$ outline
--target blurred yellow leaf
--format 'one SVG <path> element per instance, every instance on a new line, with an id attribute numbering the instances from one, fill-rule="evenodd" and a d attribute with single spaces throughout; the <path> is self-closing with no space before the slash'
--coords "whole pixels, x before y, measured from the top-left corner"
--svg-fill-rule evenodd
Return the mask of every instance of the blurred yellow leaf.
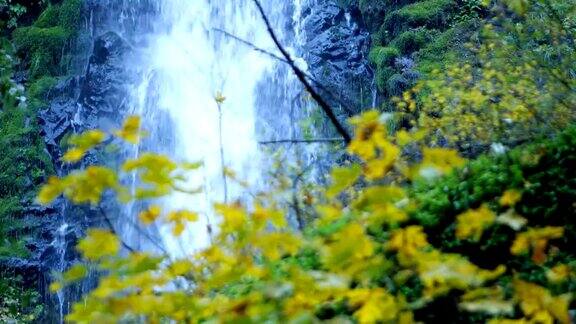
<path id="1" fill-rule="evenodd" d="M 500 199 L 499 202 L 501 206 L 506 206 L 504 207 L 513 206 L 520 201 L 522 197 L 522 193 L 516 190 L 507 190 Z"/>
<path id="2" fill-rule="evenodd" d="M 148 208 L 148 209 L 144 211 L 139 214 L 139 218 L 142 223 L 146 225 L 150 225 L 151 224 L 157 220 L 161 213 L 161 207 L 157 205 L 153 205 Z"/>
<path id="3" fill-rule="evenodd" d="M 141 125 L 140 116 L 128 116 L 125 120 L 121 130 L 115 131 L 115 135 L 129 143 L 134 144 L 138 144 L 143 134 L 140 129 Z"/>
<path id="4" fill-rule="evenodd" d="M 120 250 L 120 241 L 118 237 L 109 231 L 101 229 L 91 229 L 87 231 L 87 236 L 79 242 L 77 248 L 85 258 L 92 261 L 96 261 L 104 257 L 115 256 Z"/>
<path id="5" fill-rule="evenodd" d="M 497 216 L 489 209 L 487 205 L 483 205 L 478 209 L 474 210 L 470 210 L 458 216 L 457 215 L 456 236 L 460 240 L 469 239 L 476 241 L 480 240 L 484 230 L 491 226 L 494 222 Z"/>
<path id="6" fill-rule="evenodd" d="M 358 164 L 354 164 L 348 167 L 334 168 L 332 171 L 332 185 L 327 189 L 326 194 L 329 199 L 333 199 L 339 194 L 346 189 L 354 185 L 363 172 L 361 168 Z"/>

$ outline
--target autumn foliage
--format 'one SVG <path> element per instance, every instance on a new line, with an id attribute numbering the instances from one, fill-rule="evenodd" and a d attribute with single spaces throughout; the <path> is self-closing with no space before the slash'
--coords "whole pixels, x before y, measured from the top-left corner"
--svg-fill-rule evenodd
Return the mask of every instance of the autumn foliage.
<path id="1" fill-rule="evenodd" d="M 102 272 L 99 286 L 74 308 L 68 319 L 75 322 L 107 322 L 144 318 L 150 321 L 171 320 L 190 322 L 214 321 L 223 322 L 247 321 L 306 322 L 334 318 L 351 318 L 363 323 L 386 322 L 410 323 L 439 299 L 456 296 L 456 309 L 464 314 L 482 314 L 494 324 L 509 317 L 532 321 L 569 323 L 570 294 L 554 294 L 546 287 L 525 281 L 515 266 L 500 264 L 488 269 L 477 266 L 465 255 L 449 252 L 447 248 L 430 243 L 425 227 L 410 217 L 418 207 L 408 191 L 396 183 L 400 177 L 404 181 L 431 181 L 467 164 L 454 150 L 424 148 L 422 161 L 412 163 L 402 160 L 400 152 L 415 139 L 403 139 L 401 145 L 378 119 L 379 114 L 372 110 L 354 119 L 356 137 L 349 147 L 350 154 L 357 154 L 358 161 L 334 170 L 332 184 L 316 200 L 316 219 L 303 234 L 287 226 L 287 213 L 268 195 L 263 195 L 247 206 L 237 203 L 216 205 L 215 210 L 222 217 L 211 245 L 184 257 L 177 258 L 161 254 L 122 251 L 120 239 L 107 229 L 91 229 L 77 247 L 87 262 Z M 146 153 L 137 159 L 126 161 L 119 172 L 136 172 L 144 186 L 131 195 L 120 183 L 115 171 L 104 167 L 92 167 L 72 173 L 61 179 L 54 178 L 40 191 L 39 200 L 46 204 L 62 194 L 75 202 L 98 204 L 104 191 L 115 191 L 122 201 L 156 198 L 180 190 L 181 172 L 195 172 L 190 164 L 177 164 L 164 157 Z M 513 207 L 522 200 L 522 189 L 510 188 L 494 200 L 456 215 L 453 230 L 457 239 L 472 244 L 481 244 L 486 232 L 497 226 L 505 226 L 517 234 L 508 246 L 510 258 L 530 256 L 535 265 L 544 266 L 555 243 L 563 238 L 563 226 L 532 227 L 530 221 L 515 212 Z M 144 226 L 160 220 L 173 225 L 173 236 L 185 235 L 184 228 L 199 218 L 194 210 L 164 210 L 154 204 L 139 215 Z M 547 264 L 550 283 L 574 280 L 570 264 Z M 62 275 L 61 282 L 53 285 L 54 290 L 80 279 L 87 274 L 87 265 L 78 264 Z M 130 142 L 139 131 L 136 117 L 131 117 L 122 131 L 105 136 L 117 136 Z M 85 143 L 84 137 L 93 138 L 93 131 L 73 139 L 77 143 Z M 501 207 L 510 211 L 500 213 Z"/>
<path id="2" fill-rule="evenodd" d="M 54 291 L 84 278 L 91 268 L 100 273 L 99 285 L 74 306 L 67 320 L 80 323 L 104 323 L 128 321 L 200 323 L 204 322 L 313 323 L 323 321 L 371 323 L 460 322 L 519 323 L 569 323 L 573 294 L 576 284 L 574 205 L 576 190 L 574 169 L 576 134 L 573 124 L 574 95 L 565 88 L 573 86 L 573 78 L 558 76 L 558 70 L 550 70 L 528 46 L 513 46 L 501 36 L 507 27 L 486 25 L 489 37 L 475 49 L 477 64 L 467 64 L 436 72 L 396 100 L 398 120 L 378 110 L 369 110 L 349 120 L 356 133 L 347 150 L 349 158 L 332 171 L 331 183 L 306 194 L 308 224 L 303 232 L 288 226 L 289 210 L 274 197 L 286 187 L 269 188 L 246 202 L 221 203 L 213 206 L 219 220 L 210 244 L 181 257 L 157 251 L 130 251 L 116 234 L 108 228 L 91 229 L 77 247 L 85 259 L 60 276 L 52 286 Z M 155 153 L 143 153 L 124 162 L 118 170 L 103 166 L 90 166 L 60 178 L 53 177 L 39 192 L 38 201 L 47 205 L 62 195 L 74 203 L 98 206 L 105 193 L 114 192 L 120 203 L 143 201 L 147 207 L 138 214 L 142 227 L 157 223 L 169 225 L 175 238 L 191 234 L 186 229 L 203 216 L 193 208 L 170 211 L 155 202 L 175 192 L 197 195 L 195 188 L 187 188 L 186 175 L 200 170 L 202 163 L 177 162 Z M 133 116 L 116 132 L 89 131 L 73 137 L 65 161 L 73 163 L 111 140 L 135 146 L 143 135 L 138 117 Z M 504 1 L 506 11 L 521 23 L 531 23 L 542 2 Z M 548 25 L 559 34 L 541 35 L 540 43 L 572 37 L 552 24 Z M 139 187 L 134 190 L 125 186 L 120 179 L 135 174 Z M 524 60 L 516 56 L 505 62 L 506 53 L 533 55 Z M 227 177 L 248 189 L 248 185 L 226 172 Z M 472 146 L 484 147 L 480 158 Z M 409 121 L 405 127 L 397 127 L 397 120 Z"/>

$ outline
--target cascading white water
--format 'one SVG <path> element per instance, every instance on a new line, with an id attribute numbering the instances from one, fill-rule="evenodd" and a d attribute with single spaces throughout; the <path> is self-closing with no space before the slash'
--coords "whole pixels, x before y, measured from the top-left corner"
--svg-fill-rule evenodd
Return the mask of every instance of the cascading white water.
<path id="1" fill-rule="evenodd" d="M 160 225 L 159 232 L 170 253 L 178 255 L 206 245 L 209 240 L 207 226 L 209 222 L 213 222 L 212 203 L 242 198 L 242 191 L 231 183 L 224 184 L 222 174 L 222 151 L 224 155 L 224 167 L 234 170 L 239 177 L 253 183 L 258 182 L 261 169 L 256 127 L 257 111 L 266 111 L 269 104 L 271 111 L 276 103 L 263 100 L 258 92 L 267 86 L 262 84 L 264 76 L 276 70 L 278 63 L 222 32 L 226 31 L 261 48 L 275 50 L 269 35 L 253 2 L 249 0 L 158 0 L 159 16 L 155 21 L 154 31 L 150 34 L 140 63 L 145 75 L 141 85 L 136 88 L 133 102 L 134 112 L 143 116 L 151 135 L 147 149 L 167 153 L 175 160 L 193 162 L 200 161 L 204 163 L 204 167 L 189 179 L 189 187 L 202 186 L 203 194 L 195 197 L 182 194 L 174 194 L 163 201 L 166 209 L 175 210 L 185 208 L 201 212 L 203 217 L 177 241 L 170 240 L 170 228 Z M 293 17 L 283 11 L 286 5 L 272 0 L 262 2 L 269 10 L 271 19 L 280 35 L 284 32 L 286 22 L 292 23 Z M 280 112 L 278 116 L 268 116 L 269 120 L 277 120 L 267 126 L 287 133 L 290 121 L 289 112 Z M 280 81 L 285 97 L 294 96 L 295 87 L 287 84 L 296 82 L 284 73 Z M 220 94 L 226 98 L 221 107 L 221 116 L 215 98 Z M 272 133 L 267 128 L 264 133 Z M 256 109 L 257 101 L 261 108 Z"/>

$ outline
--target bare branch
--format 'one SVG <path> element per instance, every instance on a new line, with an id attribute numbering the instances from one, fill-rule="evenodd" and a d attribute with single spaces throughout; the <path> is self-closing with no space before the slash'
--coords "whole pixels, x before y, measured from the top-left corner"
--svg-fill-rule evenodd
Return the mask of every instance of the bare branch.
<path id="1" fill-rule="evenodd" d="M 345 143 L 347 144 L 351 142 L 351 137 L 347 130 L 340 122 L 332 109 L 324 99 L 316 91 L 308 81 L 304 72 L 299 68 L 297 66 L 292 58 L 285 48 L 283 47 L 274 31 L 270 22 L 259 0 L 253 0 L 266 26 L 268 32 L 274 43 L 293 71 L 299 80 L 304 86 L 311 96 L 318 104 L 327 116 L 338 132 L 343 138 Z"/>
<path id="2" fill-rule="evenodd" d="M 218 28 L 213 28 L 214 31 L 224 34 L 224 35 L 233 39 L 251 48 L 256 51 L 271 57 L 279 61 L 286 63 L 288 63 L 288 61 L 281 57 L 273 53 L 259 47 L 254 44 L 235 35 L 225 30 Z"/>
<path id="3" fill-rule="evenodd" d="M 101 206 L 99 206 L 98 209 L 102 217 L 109 228 L 121 241 L 122 246 L 126 248 L 129 252 L 136 252 L 137 250 L 126 243 L 121 237 L 116 230 L 111 220 L 107 214 Z M 166 255 L 169 255 L 168 251 L 156 239 L 146 232 L 141 229 L 138 225 L 128 218 L 126 221 L 133 227 L 137 230 L 139 234 L 143 235 L 146 239 L 163 253 Z"/>
<path id="4" fill-rule="evenodd" d="M 214 31 L 219 32 L 251 48 L 256 51 L 264 54 L 274 59 L 286 64 L 290 65 L 290 63 L 285 59 L 271 52 L 261 48 L 252 43 L 233 34 L 229 32 L 219 28 L 213 28 Z M 346 112 L 349 116 L 353 116 L 355 113 L 344 103 L 334 94 L 321 83 L 312 76 L 302 71 L 306 76 L 309 79 L 314 83 L 316 87 L 326 93 L 329 98 L 337 102 Z"/>

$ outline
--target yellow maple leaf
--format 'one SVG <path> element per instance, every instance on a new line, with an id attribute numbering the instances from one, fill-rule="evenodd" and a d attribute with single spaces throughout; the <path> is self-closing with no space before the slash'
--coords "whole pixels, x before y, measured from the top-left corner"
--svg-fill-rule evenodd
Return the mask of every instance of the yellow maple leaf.
<path id="1" fill-rule="evenodd" d="M 383 178 L 390 170 L 394 165 L 400 155 L 400 150 L 398 147 L 387 141 L 382 141 L 378 146 L 379 153 L 379 157 L 375 159 L 366 162 L 365 171 L 364 173 L 367 179 L 372 180 Z"/>
<path id="2" fill-rule="evenodd" d="M 185 229 L 185 224 L 182 222 L 174 222 L 172 232 L 175 237 L 181 236 Z"/>
<path id="3" fill-rule="evenodd" d="M 562 323 L 570 324 L 569 305 L 571 298 L 569 294 L 566 295 L 554 296 L 544 287 L 531 283 L 520 280 L 514 280 L 514 287 L 515 295 L 524 314 L 536 322 L 541 323 L 553 323 L 553 318 Z"/>
<path id="4" fill-rule="evenodd" d="M 569 265 L 565 264 L 558 264 L 560 265 L 556 265 L 550 269 L 546 271 L 546 276 L 549 281 L 553 283 L 557 283 L 562 282 L 568 279 L 571 275 L 571 269 Z"/>
<path id="5" fill-rule="evenodd" d="M 556 227 L 548 226 L 550 227 L 536 228 L 531 228 L 524 232 L 517 235 L 512 245 L 510 250 L 513 255 L 518 255 L 526 253 L 532 250 L 532 257 L 533 261 L 539 264 L 543 263 L 546 258 L 546 249 L 548 245 L 548 241 L 554 239 L 562 238 L 564 234 L 564 227 Z"/>
<path id="6" fill-rule="evenodd" d="M 375 158 L 377 155 L 379 147 L 386 142 L 387 132 L 386 128 L 380 121 L 380 113 L 375 110 L 371 110 L 351 119 L 350 122 L 355 128 L 355 135 L 347 150 L 352 154 L 354 154 L 366 161 Z"/>
<path id="7" fill-rule="evenodd" d="M 430 178 L 449 173 L 454 168 L 462 167 L 466 162 L 465 158 L 460 157 L 457 151 L 451 149 L 439 148 L 423 148 L 423 158 L 421 164 L 417 166 L 415 175 L 425 178 Z"/>
<path id="8" fill-rule="evenodd" d="M 334 198 L 343 191 L 348 188 L 354 185 L 362 173 L 362 169 L 358 164 L 354 164 L 348 167 L 334 168 L 332 171 L 332 185 L 328 188 L 326 192 L 326 196 L 330 199 Z"/>

